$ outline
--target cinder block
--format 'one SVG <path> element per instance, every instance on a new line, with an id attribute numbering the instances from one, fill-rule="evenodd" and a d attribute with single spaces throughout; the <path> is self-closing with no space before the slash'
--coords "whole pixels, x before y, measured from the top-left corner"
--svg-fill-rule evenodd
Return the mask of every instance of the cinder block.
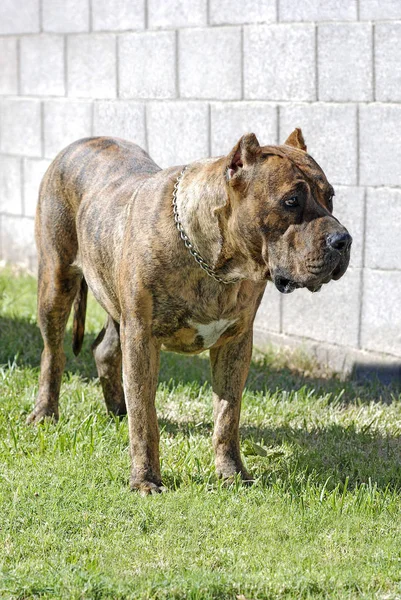
<path id="1" fill-rule="evenodd" d="M 36 263 L 36 251 L 34 237 L 34 220 L 31 218 L 1 215 L 1 255 L 2 259 L 9 263 L 18 263 L 34 271 Z"/>
<path id="2" fill-rule="evenodd" d="M 68 38 L 67 54 L 68 66 L 68 95 L 77 97 L 90 98 L 112 98 L 116 96 L 116 40 L 114 35 L 102 34 L 75 35 Z"/>
<path id="3" fill-rule="evenodd" d="M 372 99 L 372 29 L 370 24 L 360 23 L 344 24 L 337 23 L 333 24 L 323 24 L 318 26 L 318 70 L 319 74 L 318 89 L 319 99 L 329 101 L 367 101 Z"/>
<path id="4" fill-rule="evenodd" d="M 207 24 L 207 0 L 169 0 L 168 2 L 161 0 L 148 0 L 148 17 L 149 27 L 172 28 L 198 26 L 202 26 Z"/>
<path id="5" fill-rule="evenodd" d="M 349 346 L 357 346 L 358 342 L 360 294 L 360 284 L 361 274 L 360 269 L 348 269 L 344 276 L 339 280 L 325 284 L 319 293 L 313 294 L 305 289 L 297 290 L 283 298 L 283 331 L 287 334 L 310 338 L 328 343 Z"/>
<path id="6" fill-rule="evenodd" d="M 376 20 L 401 19 L 401 4 L 399 0 L 362 0 L 360 7 L 360 20 Z"/>
<path id="7" fill-rule="evenodd" d="M 399 134 L 401 119 L 401 106 L 373 104 L 360 106 L 360 125 L 359 129 L 360 145 L 360 181 L 361 185 L 382 186 L 401 186 L 401 146 L 399 142 Z"/>
<path id="8" fill-rule="evenodd" d="M 401 353 L 401 271 L 380 271 L 367 268 L 364 273 L 361 344 L 364 349 L 388 353 L 400 357 Z"/>
<path id="9" fill-rule="evenodd" d="M 216 28 L 183 30 L 179 31 L 179 86 L 181 98 L 190 98 L 241 99 L 241 33 L 239 27 L 232 28 Z"/>
<path id="10" fill-rule="evenodd" d="M 118 30 L 143 29 L 145 26 L 145 4 L 144 0 L 92 0 L 92 13 L 93 27 L 94 31 L 109 30 Z"/>
<path id="11" fill-rule="evenodd" d="M 134 142 L 142 147 L 146 146 L 145 124 L 144 122 L 145 108 L 143 104 L 135 102 L 127 102 L 129 101 L 117 102 L 104 101 L 102 102 L 96 102 L 94 108 L 94 135 L 104 135 L 120 137 Z"/>
<path id="12" fill-rule="evenodd" d="M 21 87 L 21 93 L 27 95 L 41 95 L 56 96 L 65 94 L 64 78 L 64 40 L 62 36 L 56 35 L 42 35 L 36 36 L 22 37 L 20 41 Z"/>
<path id="13" fill-rule="evenodd" d="M 90 26 L 89 7 L 89 0 L 42 0 L 43 6 L 43 30 L 48 32 L 65 33 L 84 32 L 89 31 Z"/>
<path id="14" fill-rule="evenodd" d="M 16 95 L 18 92 L 18 77 L 17 54 L 17 39 L 12 37 L 8 37 L 6 38 L 0 38 L 0 95 Z"/>
<path id="15" fill-rule="evenodd" d="M 175 48 L 175 33 L 171 31 L 164 32 L 151 32 L 122 35 L 119 39 L 119 77 L 120 97 L 125 98 L 172 98 L 176 97 Z"/>
<path id="16" fill-rule="evenodd" d="M 147 124 L 149 153 L 154 160 L 163 167 L 182 164 L 187 164 L 198 159 L 208 157 L 208 108 L 206 103 L 195 102 L 191 103 L 177 102 L 168 103 L 148 103 L 147 108 Z"/>
<path id="17" fill-rule="evenodd" d="M 21 190 L 21 158 L 8 156 L 0 156 L 0 212 L 18 215 L 22 215 Z"/>
<path id="18" fill-rule="evenodd" d="M 365 263 L 368 268 L 375 269 L 397 269 L 401 270 L 401 191 L 387 188 L 375 189 L 369 188 L 367 194 L 366 250 Z"/>
<path id="19" fill-rule="evenodd" d="M 335 186 L 335 196 L 333 200 L 334 206 L 333 214 L 348 230 L 353 239 L 351 251 L 350 267 L 362 267 L 362 261 L 364 226 L 364 189 L 360 187 L 348 186 Z"/>
<path id="20" fill-rule="evenodd" d="M 269 282 L 266 287 L 265 293 L 255 319 L 254 328 L 263 331 L 269 331 L 277 333 L 280 333 L 280 314 L 281 306 L 280 298 L 281 294 L 276 288 L 273 283 Z"/>
<path id="21" fill-rule="evenodd" d="M 337 21 L 357 20 L 357 0 L 303 0 L 299 2 L 292 0 L 280 0 L 279 17 L 280 21 L 323 21 L 330 20 Z M 367 0 L 362 0 L 362 3 Z"/>
<path id="22" fill-rule="evenodd" d="M 213 103 L 211 109 L 211 116 L 212 156 L 216 156 L 228 153 L 243 134 L 248 132 L 252 132 L 256 134 L 261 145 L 269 144 L 277 142 L 277 111 L 276 107 L 270 104 L 259 102 L 232 103 L 226 102 L 224 103 Z"/>
<path id="23" fill-rule="evenodd" d="M 44 134 L 45 156 L 52 159 L 54 158 L 56 154 L 69 144 L 80 138 L 86 137 L 91 135 L 91 119 L 92 107 L 90 102 L 86 101 L 51 100 L 45 102 L 44 111 Z"/>
<path id="24" fill-rule="evenodd" d="M 39 0 L 1 0 L 0 5 L 0 34 L 11 34 L 32 33 L 39 32 L 40 28 L 39 11 Z"/>
<path id="25" fill-rule="evenodd" d="M 43 159 L 43 160 L 25 158 L 23 162 L 24 184 L 23 182 L 24 195 L 23 193 L 24 201 L 24 215 L 33 217 L 35 215 L 39 192 L 40 183 L 47 169 L 52 161 Z"/>
<path id="26" fill-rule="evenodd" d="M 0 151 L 12 154 L 18 154 L 28 156 L 41 156 L 41 109 L 39 100 L 25 99 L 15 98 L 17 99 L 5 98 L 0 105 L 1 115 L 1 128 Z"/>
<path id="27" fill-rule="evenodd" d="M 377 23 L 375 29 L 375 56 L 376 98 L 379 101 L 399 102 L 401 99 L 401 23 Z"/>
<path id="28" fill-rule="evenodd" d="M 357 142 L 356 105 L 339 104 L 335 105 L 317 103 L 312 105 L 302 104 L 289 105 L 280 107 L 280 131 L 283 142 L 295 127 L 301 127 L 304 134 L 308 150 L 323 169 L 330 183 L 353 185 L 357 184 Z"/>
<path id="29" fill-rule="evenodd" d="M 314 100 L 316 96 L 315 67 L 315 30 L 312 24 L 298 25 L 281 25 L 261 25 L 245 27 L 244 34 L 244 83 L 245 99 L 292 100 Z"/>
<path id="30" fill-rule="evenodd" d="M 257 23 L 263 23 L 275 21 L 277 17 L 276 12 L 276 0 L 243 0 L 235 4 L 230 0 L 210 0 L 210 24 L 234 24 Z"/>

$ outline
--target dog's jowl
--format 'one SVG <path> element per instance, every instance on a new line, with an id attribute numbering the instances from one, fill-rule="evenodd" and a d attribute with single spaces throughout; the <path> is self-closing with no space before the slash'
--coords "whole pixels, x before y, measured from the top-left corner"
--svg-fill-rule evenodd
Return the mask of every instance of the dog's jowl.
<path id="1" fill-rule="evenodd" d="M 245 480 L 251 480 L 240 457 L 239 426 L 241 397 L 251 358 L 253 321 L 266 285 L 270 280 L 283 294 L 305 286 L 313 292 L 332 279 L 339 279 L 348 267 L 352 237 L 332 214 L 333 189 L 319 166 L 307 153 L 301 131 L 297 128 L 281 146 L 260 146 L 254 134 L 245 134 L 227 156 L 196 161 L 190 164 L 161 170 L 141 148 L 125 140 L 101 137 L 80 140 L 67 147 L 54 159 L 42 181 L 36 219 L 36 236 L 39 259 L 38 319 L 44 342 L 38 398 L 28 421 L 37 422 L 46 417 L 57 418 L 60 384 L 64 365 L 63 340 L 68 316 L 74 303 L 73 347 L 76 355 L 81 348 L 84 331 L 87 285 L 108 314 L 108 320 L 94 344 L 93 350 L 108 411 L 128 415 L 132 467 L 130 485 L 145 494 L 162 490 L 159 460 L 159 435 L 155 405 L 160 349 L 192 354 L 210 350 L 214 398 L 214 428 L 213 441 L 217 474 L 226 479 L 238 474 Z"/>

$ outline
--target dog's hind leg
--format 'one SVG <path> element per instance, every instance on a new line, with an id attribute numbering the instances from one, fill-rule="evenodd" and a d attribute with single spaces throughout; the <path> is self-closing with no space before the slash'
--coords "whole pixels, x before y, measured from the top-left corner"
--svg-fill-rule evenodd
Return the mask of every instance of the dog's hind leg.
<path id="1" fill-rule="evenodd" d="M 27 423 L 38 422 L 47 417 L 57 420 L 59 413 L 58 404 L 62 374 L 65 366 L 65 356 L 63 348 L 63 343 L 66 325 L 73 301 L 79 287 L 80 277 L 75 268 L 71 267 L 59 267 L 53 271 L 53 267 L 45 266 L 40 261 L 38 288 L 38 320 L 44 343 L 44 347 L 41 358 L 41 366 L 39 382 L 39 389 L 34 409 L 28 418 Z"/>
<path id="2" fill-rule="evenodd" d="M 79 289 L 83 273 L 74 265 L 78 250 L 74 211 L 65 199 L 57 175 L 51 166 L 42 183 L 36 216 L 35 229 L 39 265 L 38 282 L 38 321 L 44 343 L 44 347 L 41 358 L 41 366 L 39 382 L 39 389 L 34 409 L 27 419 L 27 423 L 38 422 L 47 417 L 57 419 L 59 414 L 58 405 L 61 381 L 65 360 L 63 343 L 66 325 L 73 301 Z"/>
<path id="3" fill-rule="evenodd" d="M 98 373 L 104 396 L 106 405 L 108 411 L 116 415 L 125 415 L 127 411 L 124 397 L 124 393 L 122 383 L 122 357 L 119 332 L 119 324 L 109 316 L 106 324 L 93 344 L 92 349 L 96 362 Z"/>

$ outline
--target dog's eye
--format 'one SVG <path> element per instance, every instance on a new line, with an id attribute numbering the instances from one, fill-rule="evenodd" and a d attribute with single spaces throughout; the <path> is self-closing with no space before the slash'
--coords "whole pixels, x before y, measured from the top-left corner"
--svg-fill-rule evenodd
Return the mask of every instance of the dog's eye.
<path id="1" fill-rule="evenodd" d="M 286 200 L 285 201 L 285 205 L 289 207 L 295 207 L 299 206 L 298 196 L 294 196 Z"/>

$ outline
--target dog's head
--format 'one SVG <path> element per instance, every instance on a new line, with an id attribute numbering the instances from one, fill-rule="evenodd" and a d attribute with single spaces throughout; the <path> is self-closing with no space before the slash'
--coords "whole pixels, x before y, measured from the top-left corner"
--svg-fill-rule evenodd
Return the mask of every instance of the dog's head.
<path id="1" fill-rule="evenodd" d="M 311 291 L 318 291 L 322 285 L 333 279 L 338 280 L 345 272 L 349 263 L 352 239 L 347 230 L 332 214 L 334 191 L 321 168 L 307 152 L 301 129 L 295 129 L 282 146 L 260 146 L 255 134 L 245 134 L 226 158 L 226 185 L 229 198 L 230 224 L 239 233 L 243 252 L 249 253 L 254 261 L 266 266 L 265 277 L 273 280 L 280 293 L 289 293 L 297 288 L 306 287 Z"/>

